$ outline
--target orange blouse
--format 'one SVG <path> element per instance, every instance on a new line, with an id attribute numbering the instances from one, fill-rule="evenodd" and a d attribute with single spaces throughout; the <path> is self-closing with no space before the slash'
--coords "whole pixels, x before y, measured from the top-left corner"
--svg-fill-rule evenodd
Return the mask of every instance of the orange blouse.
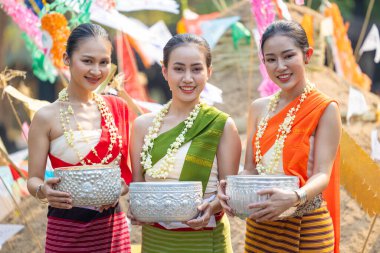
<path id="1" fill-rule="evenodd" d="M 310 138 L 315 131 L 319 121 L 325 109 L 330 103 L 335 101 L 315 89 L 308 96 L 297 113 L 293 125 L 291 133 L 287 136 L 283 152 L 283 169 L 285 174 L 298 176 L 300 179 L 300 186 L 304 185 L 308 179 L 307 170 L 310 148 Z M 327 203 L 328 208 L 334 224 L 335 240 L 335 252 L 339 252 L 340 226 L 340 203 L 339 180 L 340 147 L 338 151 L 334 162 L 328 187 L 323 191 L 323 196 Z M 277 114 L 270 118 L 266 129 L 263 136 L 260 141 L 261 152 L 264 154 L 274 145 L 279 126 L 283 121 L 289 109 L 298 104 L 299 96 Z M 255 157 L 255 144 L 256 132 L 252 139 L 253 153 L 253 157 Z"/>

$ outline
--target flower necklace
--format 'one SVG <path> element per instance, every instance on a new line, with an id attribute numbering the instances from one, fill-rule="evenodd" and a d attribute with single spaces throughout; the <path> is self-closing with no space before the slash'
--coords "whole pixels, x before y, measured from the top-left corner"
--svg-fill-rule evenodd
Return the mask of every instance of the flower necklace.
<path id="1" fill-rule="evenodd" d="M 148 134 L 144 138 L 144 143 L 142 147 L 142 151 L 140 155 L 141 159 L 141 164 L 148 175 L 154 178 L 166 178 L 169 174 L 169 172 L 173 169 L 175 160 L 175 156 L 179 149 L 185 141 L 185 135 L 192 126 L 201 108 L 201 103 L 197 104 L 194 108 L 190 113 L 188 117 L 184 122 L 185 126 L 181 132 L 176 138 L 174 142 L 170 145 L 163 159 L 163 161 L 159 168 L 153 168 L 152 163 L 152 159 L 151 152 L 153 148 L 154 144 L 154 140 L 158 137 L 158 133 L 161 127 L 164 118 L 167 114 L 171 105 L 172 101 L 170 101 L 164 105 L 162 109 L 158 112 L 153 121 L 153 125 L 148 128 Z"/>
<path id="2" fill-rule="evenodd" d="M 76 119 L 75 114 L 69 99 L 68 93 L 65 87 L 59 94 L 59 101 L 68 103 L 66 109 L 63 108 L 63 105 L 60 109 L 60 120 L 62 128 L 64 132 L 64 136 L 69 146 L 74 149 L 82 165 L 91 164 L 98 164 L 93 162 L 89 159 L 85 159 L 84 157 L 74 145 L 74 131 L 70 125 L 70 116 L 73 115 L 74 120 L 78 129 L 80 132 L 86 143 L 90 143 L 88 139 L 83 132 L 83 128 Z M 120 150 L 122 147 L 122 136 L 118 134 L 118 129 L 115 124 L 113 116 L 105 102 L 103 98 L 97 94 L 94 93 L 94 100 L 107 127 L 109 131 L 109 136 L 110 140 L 107 152 L 103 159 L 99 157 L 97 152 L 94 147 L 90 151 L 101 161 L 100 164 L 108 164 L 112 157 L 112 151 L 115 145 L 119 145 L 118 146 Z M 118 164 L 121 158 L 121 154 L 120 151 L 114 161 L 115 164 Z"/>
<path id="3" fill-rule="evenodd" d="M 271 112 L 274 112 L 279 102 L 281 91 L 277 92 L 271 99 L 268 105 L 267 109 L 267 113 L 265 117 L 261 119 L 257 131 L 255 140 L 256 154 L 255 156 L 256 168 L 259 174 L 265 175 L 270 174 L 274 174 L 275 168 L 278 167 L 281 156 L 287 136 L 291 131 L 292 127 L 296 114 L 299 110 L 302 104 L 310 93 L 315 89 L 315 85 L 307 81 L 307 84 L 303 91 L 300 97 L 297 105 L 293 107 L 288 111 L 286 116 L 283 122 L 279 126 L 278 131 L 274 145 L 274 153 L 271 158 L 268 166 L 265 167 L 262 163 L 262 159 L 263 157 L 261 152 L 260 141 L 267 127 Z"/>

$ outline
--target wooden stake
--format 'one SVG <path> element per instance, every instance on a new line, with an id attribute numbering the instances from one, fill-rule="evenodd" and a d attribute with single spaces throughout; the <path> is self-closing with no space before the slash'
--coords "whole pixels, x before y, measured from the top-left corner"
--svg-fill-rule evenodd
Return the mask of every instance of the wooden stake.
<path id="1" fill-rule="evenodd" d="M 24 137 L 27 142 L 28 138 L 23 130 L 22 124 L 17 112 L 15 108 L 12 100 L 9 94 L 7 93 L 6 95 L 11 106 L 12 110 L 13 113 L 16 118 L 18 124 Z"/>
<path id="2" fill-rule="evenodd" d="M 376 214 L 372 220 L 367 236 L 362 249 L 361 253 L 364 253 L 365 249 L 371 233 L 372 233 L 374 226 L 375 223 L 378 216 L 378 214 Z"/>
<path id="3" fill-rule="evenodd" d="M 14 197 L 12 193 L 8 188 L 8 187 L 5 183 L 2 177 L 0 175 L 0 178 L 8 193 L 11 197 L 17 209 L 21 216 L 23 221 L 28 229 L 31 233 L 32 236 L 34 240 L 37 244 L 39 248 L 42 252 L 43 249 L 42 246 L 39 241 L 34 231 L 29 224 L 26 219 L 25 216 L 22 211 Z"/>
<path id="4" fill-rule="evenodd" d="M 360 34 L 358 41 L 355 48 L 354 54 L 357 62 L 359 61 L 360 57 L 358 53 L 359 53 L 359 48 L 361 45 L 363 41 L 366 30 L 367 30 L 368 24 L 372 11 L 375 1 L 376 0 L 371 0 L 367 9 L 366 15 L 365 18 Z"/>

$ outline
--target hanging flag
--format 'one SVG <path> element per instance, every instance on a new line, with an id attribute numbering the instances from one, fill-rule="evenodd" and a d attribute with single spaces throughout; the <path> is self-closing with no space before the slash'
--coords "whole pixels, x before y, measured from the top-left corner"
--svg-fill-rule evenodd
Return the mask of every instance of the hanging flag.
<path id="1" fill-rule="evenodd" d="M 276 0 L 278 1 L 274 1 L 274 2 L 276 6 L 277 11 L 279 14 L 279 19 L 293 20 L 287 6 L 284 2 L 283 0 Z"/>
<path id="2" fill-rule="evenodd" d="M 312 16 L 308 14 L 304 14 L 302 21 L 301 20 L 301 25 L 304 29 L 307 36 L 308 42 L 311 47 L 314 47 L 314 33 L 313 20 L 313 16 Z"/>
<path id="3" fill-rule="evenodd" d="M 119 33 L 116 40 L 117 46 L 118 65 L 121 69 L 125 76 L 125 80 L 124 87 L 125 91 L 133 98 L 145 101 L 147 101 L 147 95 L 145 90 L 143 86 L 139 83 L 138 76 L 138 71 L 134 55 L 127 36 Z"/>
<path id="4" fill-rule="evenodd" d="M 256 26 L 259 33 L 255 34 L 260 36 L 260 38 L 255 38 L 256 41 L 260 41 L 261 37 L 265 30 L 275 19 L 275 6 L 271 0 L 251 0 L 251 11 L 254 18 L 256 22 Z M 262 61 L 260 64 L 260 71 L 262 75 L 263 79 L 258 89 L 261 96 L 266 96 L 272 94 L 267 94 L 277 88 L 273 81 L 269 77 L 267 73 L 266 69 Z M 261 58 L 261 53 L 258 49 L 260 60 Z M 260 49 L 260 45 L 258 48 Z"/>
<path id="5" fill-rule="evenodd" d="M 372 130 L 371 135 L 371 157 L 373 160 L 380 161 L 380 143 L 378 135 L 378 128 L 377 130 L 376 128 Z"/>
<path id="6" fill-rule="evenodd" d="M 251 35 L 249 31 L 242 23 L 238 22 L 236 22 L 231 26 L 232 30 L 232 36 L 234 48 L 236 49 L 238 48 L 238 44 L 241 39 L 245 39 L 247 45 L 248 44 L 250 43 Z"/>
<path id="7" fill-rule="evenodd" d="M 361 92 L 357 89 L 350 87 L 349 89 L 348 106 L 346 118 L 348 125 L 350 118 L 354 115 L 361 115 L 368 111 L 368 109 L 369 109 L 364 96 L 362 92 Z"/>
<path id="8" fill-rule="evenodd" d="M 205 87 L 201 93 L 200 95 L 203 101 L 204 100 L 208 105 L 212 105 L 215 103 L 223 103 L 222 95 L 223 91 L 219 88 L 209 83 L 206 83 Z"/>
<path id="9" fill-rule="evenodd" d="M 374 24 L 373 24 L 370 31 L 367 36 L 362 45 L 359 51 L 360 56 L 361 55 L 365 52 L 371 51 L 375 50 L 376 52 L 374 60 L 376 64 L 380 62 L 380 38 L 379 31 L 376 25 Z"/>
<path id="10" fill-rule="evenodd" d="M 157 10 L 171 13 L 175 14 L 179 14 L 179 5 L 176 1 L 172 0 L 143 0 L 145 1 L 137 0 L 130 0 L 126 1 L 118 1 L 117 4 L 116 8 L 120 11 L 130 12 L 134 11 L 147 10 Z"/>
<path id="11" fill-rule="evenodd" d="M 210 14 L 199 15 L 196 13 L 186 8 L 183 12 L 183 16 L 177 25 L 177 33 L 190 33 L 200 35 L 202 34 L 201 24 L 206 21 L 212 20 L 217 18 L 221 15 L 220 14 L 219 12 L 210 13 Z"/>
<path id="12" fill-rule="evenodd" d="M 237 16 L 232 16 L 234 17 L 230 17 L 217 19 L 206 21 L 200 24 L 201 30 L 201 36 L 205 38 L 209 44 L 211 48 L 211 49 L 215 47 L 218 41 L 223 34 L 241 18 Z"/>

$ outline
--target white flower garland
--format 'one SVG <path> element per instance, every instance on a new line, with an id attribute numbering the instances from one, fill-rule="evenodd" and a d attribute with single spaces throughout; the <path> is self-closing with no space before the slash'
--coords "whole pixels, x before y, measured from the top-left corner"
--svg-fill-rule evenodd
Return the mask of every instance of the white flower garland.
<path id="1" fill-rule="evenodd" d="M 262 164 L 262 159 L 263 157 L 261 152 L 260 141 L 267 127 L 271 112 L 274 112 L 279 102 L 281 91 L 278 92 L 273 96 L 268 105 L 268 111 L 265 117 L 259 123 L 257 132 L 255 140 L 256 154 L 255 156 L 256 168 L 259 174 L 264 175 L 270 174 L 274 174 L 275 168 L 277 168 L 279 164 L 283 150 L 285 141 L 288 135 L 291 131 L 296 114 L 299 110 L 303 102 L 307 97 L 310 92 L 314 90 L 315 86 L 314 84 L 308 82 L 303 92 L 300 97 L 298 104 L 290 109 L 287 114 L 283 122 L 279 126 L 279 127 L 274 146 L 274 153 L 267 167 Z"/>
<path id="2" fill-rule="evenodd" d="M 144 143 L 142 147 L 142 151 L 140 155 L 141 159 L 141 165 L 148 175 L 154 178 L 166 178 L 169 174 L 169 172 L 173 169 L 175 160 L 175 156 L 179 149 L 185 141 L 185 135 L 192 126 L 201 108 L 201 103 L 197 104 L 194 108 L 190 113 L 189 117 L 184 121 L 185 127 L 175 140 L 169 147 L 166 154 L 163 159 L 163 161 L 159 168 L 154 169 L 152 165 L 152 161 L 151 150 L 153 149 L 154 141 L 158 136 L 158 133 L 161 127 L 163 119 L 167 114 L 171 105 L 172 101 L 169 101 L 157 114 L 154 119 L 152 125 L 148 129 L 148 134 L 144 138 Z"/>
<path id="3" fill-rule="evenodd" d="M 90 143 L 83 133 L 83 127 L 76 120 L 75 113 L 72 107 L 67 90 L 65 87 L 59 94 L 58 100 L 66 104 L 66 110 L 64 110 L 64 104 L 60 109 L 60 120 L 63 131 L 66 141 L 71 148 L 75 151 L 82 165 L 86 165 L 86 161 L 89 164 L 98 164 L 88 159 L 86 159 L 74 145 L 74 131 L 70 125 L 70 116 L 72 115 L 78 129 L 81 133 L 86 143 Z M 97 107 L 100 112 L 101 116 L 104 120 L 105 124 L 109 131 L 109 135 L 110 141 L 107 151 L 106 155 L 101 159 L 98 154 L 94 147 L 91 150 L 93 154 L 101 160 L 100 164 L 108 164 L 113 157 L 112 152 L 114 145 L 118 145 L 121 150 L 122 146 L 122 136 L 118 133 L 118 129 L 115 124 L 115 120 L 106 103 L 100 95 L 93 93 L 93 99 L 96 103 Z M 121 153 L 119 153 L 114 161 L 115 164 L 118 164 L 121 158 Z"/>

